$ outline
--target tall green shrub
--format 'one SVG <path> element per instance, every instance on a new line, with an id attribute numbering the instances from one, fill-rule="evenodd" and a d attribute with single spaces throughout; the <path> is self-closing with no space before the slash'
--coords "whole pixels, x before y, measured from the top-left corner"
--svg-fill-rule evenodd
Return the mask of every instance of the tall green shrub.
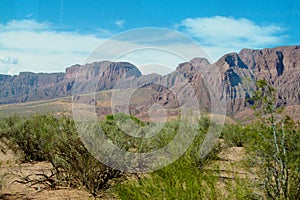
<path id="1" fill-rule="evenodd" d="M 300 135 L 296 125 L 289 116 L 281 116 L 282 107 L 278 106 L 276 103 L 276 91 L 262 79 L 256 82 L 257 89 L 254 96 L 255 104 L 255 108 L 260 119 L 260 127 L 257 133 L 259 137 L 248 146 L 251 149 L 252 161 L 258 168 L 258 174 L 260 179 L 263 184 L 263 188 L 267 197 L 271 199 L 300 199 L 300 156 L 299 158 L 300 147 L 299 143 Z"/>

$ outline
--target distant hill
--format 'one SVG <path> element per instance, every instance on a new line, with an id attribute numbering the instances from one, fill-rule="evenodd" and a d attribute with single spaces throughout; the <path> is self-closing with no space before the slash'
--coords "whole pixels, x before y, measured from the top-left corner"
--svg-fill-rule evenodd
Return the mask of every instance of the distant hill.
<path id="1" fill-rule="evenodd" d="M 176 114 L 176 109 L 180 107 L 187 99 L 194 98 L 199 100 L 200 109 L 210 112 L 213 92 L 214 98 L 227 101 L 226 108 L 228 114 L 233 115 L 244 112 L 252 104 L 248 100 L 252 93 L 255 89 L 254 84 L 257 79 L 265 79 L 278 91 L 277 104 L 287 106 L 300 105 L 300 46 L 281 46 L 283 47 L 269 48 L 260 50 L 244 49 L 237 53 L 230 53 L 223 56 L 216 62 L 211 64 L 205 58 L 195 58 L 188 62 L 179 64 L 176 70 L 169 74 L 163 76 L 156 74 L 142 75 L 136 66 L 126 62 L 113 62 L 105 61 L 82 65 L 75 65 L 67 68 L 65 73 L 41 73 L 21 72 L 18 76 L 0 75 L 0 104 L 8 104 L 51 99 L 70 96 L 75 89 L 77 94 L 95 92 L 112 89 L 133 88 L 140 88 L 134 92 L 140 91 L 140 95 L 133 95 L 129 108 L 131 114 L 138 115 L 143 115 L 154 103 L 159 104 L 171 110 Z M 99 114 L 106 114 L 111 112 L 110 105 L 98 105 L 97 110 Z M 91 104 L 78 96 L 73 99 Z"/>
<path id="2" fill-rule="evenodd" d="M 78 82 L 84 82 L 88 80 L 97 80 L 98 84 L 97 87 L 97 91 L 112 89 L 120 77 L 124 75 L 128 77 L 133 76 L 137 77 L 141 76 L 140 71 L 132 64 L 124 62 L 117 62 L 119 63 L 105 61 L 82 65 L 74 65 L 67 68 L 65 73 L 43 73 L 21 72 L 18 76 L 0 75 L 0 104 L 5 104 L 27 102 L 39 100 L 45 100 L 72 95 L 72 91 L 75 80 Z"/>

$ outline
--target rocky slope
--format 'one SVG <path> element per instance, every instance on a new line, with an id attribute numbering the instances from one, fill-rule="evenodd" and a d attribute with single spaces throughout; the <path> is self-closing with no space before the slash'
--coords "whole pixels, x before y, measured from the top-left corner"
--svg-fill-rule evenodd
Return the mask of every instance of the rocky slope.
<path id="1" fill-rule="evenodd" d="M 226 104 L 220 106 L 226 107 L 227 113 L 235 113 L 242 110 L 250 104 L 247 100 L 251 95 L 251 91 L 255 89 L 254 84 L 257 79 L 266 79 L 278 92 L 278 104 L 285 105 L 300 105 L 300 46 L 288 46 L 260 50 L 244 49 L 237 53 L 230 53 L 223 56 L 216 62 L 211 65 L 206 59 L 200 58 L 195 58 L 188 62 L 179 64 L 175 71 L 164 76 L 153 74 L 142 76 L 137 67 L 129 63 L 123 62 L 113 62 L 105 61 L 82 65 L 75 65 L 66 69 L 66 73 L 40 74 L 36 74 L 28 72 L 21 73 L 17 76 L 0 75 L 0 104 L 23 102 L 61 97 L 71 95 L 74 90 L 78 94 L 106 90 L 114 88 L 125 89 L 135 89 L 134 93 L 138 94 L 143 94 L 143 98 L 138 95 L 133 95 L 129 102 L 131 115 L 146 112 L 154 103 L 170 109 L 177 108 L 189 101 L 191 99 L 197 99 L 201 110 L 211 111 L 211 105 L 215 105 L 215 101 L 226 101 Z M 109 108 L 100 106 L 99 112 L 106 114 L 112 111 Z"/>
<path id="2" fill-rule="evenodd" d="M 41 73 L 21 72 L 18 76 L 0 75 L 0 104 L 4 104 L 24 102 L 49 99 L 60 97 L 69 96 L 71 95 L 74 88 L 74 84 L 80 85 L 80 90 L 84 91 L 88 88 L 87 82 L 93 81 L 97 81 L 97 85 L 92 92 L 110 89 L 116 84 L 121 77 L 129 78 L 130 77 L 137 77 L 141 76 L 140 71 L 132 64 L 124 62 L 115 62 L 103 61 L 84 65 L 75 65 L 66 69 L 66 73 L 49 73 L 51 74 Z"/>
<path id="3" fill-rule="evenodd" d="M 49 99 L 57 97 L 57 93 L 61 94 L 62 93 L 56 89 L 60 88 L 58 86 L 64 79 L 64 73 L 54 73 L 50 74 L 42 73 L 37 74 L 29 72 L 22 72 L 17 76 L 0 75 L 0 104 L 16 103 L 20 102 L 24 102 L 36 100 Z"/>
<path id="4" fill-rule="evenodd" d="M 300 103 L 300 46 L 290 46 L 286 47 L 279 47 L 270 49 L 256 50 L 245 49 L 241 50 L 239 54 L 234 54 L 236 53 L 226 55 L 219 60 L 216 64 L 216 66 L 221 67 L 221 70 L 225 70 L 224 77 L 226 97 L 229 104 L 228 110 L 234 112 L 238 111 L 244 108 L 248 104 L 244 100 L 248 98 L 251 94 L 250 91 L 254 88 L 253 84 L 255 80 L 262 79 L 266 80 L 276 89 L 278 96 L 277 100 L 279 105 L 292 105 Z"/>

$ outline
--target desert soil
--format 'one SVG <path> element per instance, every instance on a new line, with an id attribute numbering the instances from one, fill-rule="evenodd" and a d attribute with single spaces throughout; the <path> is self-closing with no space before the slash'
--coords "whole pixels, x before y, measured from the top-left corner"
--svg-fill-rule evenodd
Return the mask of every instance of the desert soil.
<path id="1" fill-rule="evenodd" d="M 39 184 L 32 186 L 27 185 L 16 182 L 20 179 L 19 175 L 24 176 L 31 174 L 39 173 L 43 171 L 45 172 L 51 168 L 51 164 L 46 162 L 26 163 L 21 163 L 17 160 L 17 156 L 11 151 L 6 149 L 5 152 L 0 152 L 0 164 L 1 162 L 0 171 L 0 177 L 3 177 L 3 183 L 2 188 L 0 191 L 0 199 L 7 200 L 21 199 L 24 200 L 37 200 L 41 199 L 46 200 L 53 200 L 74 199 L 83 200 L 90 199 L 94 199 L 83 189 L 62 188 L 53 190 L 49 189 L 44 189 L 44 186 Z"/>
<path id="2" fill-rule="evenodd" d="M 82 188 L 75 189 L 69 188 L 63 188 L 52 190 L 47 188 L 45 189 L 43 185 L 36 184 L 38 185 L 31 186 L 19 183 L 16 181 L 20 180 L 20 175 L 23 176 L 42 172 L 46 172 L 51 168 L 51 164 L 46 162 L 24 163 L 19 162 L 16 155 L 10 150 L 6 149 L 5 153 L 0 151 L 0 177 L 4 176 L 3 180 L 2 191 L 0 188 L 0 199 L 9 200 L 18 199 L 29 200 L 37 200 L 41 199 L 46 200 L 77 199 L 80 200 L 93 199 L 93 197 L 86 191 Z M 233 178 L 237 175 L 240 177 L 256 178 L 242 170 L 241 163 L 245 158 L 245 151 L 243 147 L 232 147 L 230 148 L 225 148 L 219 155 L 220 160 L 215 163 L 221 173 L 220 176 L 224 178 Z M 113 199 L 111 195 L 106 194 L 100 199 Z M 223 188 L 225 183 L 220 183 L 220 187 Z M 223 193 L 226 195 L 226 192 Z"/>

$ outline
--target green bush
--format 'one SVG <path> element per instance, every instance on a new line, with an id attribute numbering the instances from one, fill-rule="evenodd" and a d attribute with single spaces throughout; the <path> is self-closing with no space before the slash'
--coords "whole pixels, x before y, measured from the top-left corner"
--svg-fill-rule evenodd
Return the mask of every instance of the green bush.
<path id="1" fill-rule="evenodd" d="M 247 144 L 249 139 L 252 137 L 251 134 L 253 132 L 252 128 L 247 125 L 233 124 L 225 124 L 223 128 L 221 137 L 223 138 L 225 143 L 230 147 L 243 147 Z"/>
<path id="2" fill-rule="evenodd" d="M 134 150 L 140 153 L 152 151 L 162 148 L 170 142 L 176 134 L 179 127 L 180 123 L 176 121 L 168 122 L 166 124 L 162 125 L 158 123 L 146 124 L 133 116 L 122 114 L 108 115 L 105 120 L 100 122 L 100 125 L 105 135 L 118 147 L 127 151 L 130 150 L 130 151 Z M 146 134 L 152 134 L 153 137 L 144 138 Z M 128 134 L 128 133 L 136 135 L 136 138 Z"/>
<path id="3" fill-rule="evenodd" d="M 43 161 L 47 160 L 47 156 L 49 152 L 49 145 L 51 145 L 52 139 L 53 136 L 58 133 L 58 119 L 51 115 L 35 115 L 27 119 L 16 116 L 9 117 L 3 120 L 1 124 L 1 138 L 7 138 L 6 142 L 9 147 L 16 153 L 21 153 L 21 161 Z"/>
<path id="4" fill-rule="evenodd" d="M 265 80 L 258 80 L 256 84 L 257 89 L 255 91 L 253 99 L 255 103 L 254 108 L 260 120 L 257 127 L 256 140 L 252 140 L 247 147 L 249 152 L 251 162 L 255 164 L 257 168 L 256 172 L 260 180 L 263 185 L 263 189 L 266 196 L 271 199 L 300 199 L 300 167 L 299 163 L 300 159 L 300 146 L 298 141 L 300 137 L 299 124 L 297 124 L 288 116 L 281 115 L 283 108 L 276 104 L 276 98 L 277 95 L 275 89 L 270 86 Z"/>
<path id="5" fill-rule="evenodd" d="M 183 121 L 171 121 L 164 124 L 143 122 L 133 116 L 122 114 L 108 116 L 97 124 L 108 138 L 116 145 L 124 150 L 142 153 L 157 150 L 169 144 L 180 130 L 187 134 L 181 138 L 190 137 L 191 130 L 197 130 L 196 135 L 186 152 L 175 162 L 157 171 L 143 175 L 139 174 L 126 175 L 130 177 L 134 176 L 138 178 L 124 180 L 124 173 L 113 169 L 103 164 L 91 155 L 87 150 L 80 138 L 74 120 L 64 117 L 58 118 L 51 115 L 35 115 L 27 118 L 14 116 L 0 120 L 0 140 L 6 144 L 16 153 L 20 154 L 22 161 L 49 161 L 52 165 L 52 174 L 44 179 L 51 187 L 64 186 L 79 187 L 84 186 L 94 197 L 102 194 L 104 190 L 110 188 L 120 199 L 219 199 L 223 197 L 221 193 L 226 190 L 228 194 L 225 198 L 234 199 L 256 199 L 262 197 L 256 194 L 256 181 L 237 177 L 225 182 L 226 188 L 219 189 L 220 174 L 214 165 L 222 148 L 219 142 L 205 157 L 200 157 L 201 145 L 209 129 L 218 127 L 218 124 L 211 124 L 209 118 L 202 118 L 199 123 L 192 126 Z M 244 146 L 251 157 L 249 167 L 262 167 L 257 162 L 264 158 L 268 159 L 272 163 L 271 157 L 274 152 L 274 148 L 271 143 L 267 143 L 261 138 L 272 139 L 270 132 L 273 128 L 263 123 L 248 125 L 226 125 L 222 132 L 223 140 L 230 146 Z M 300 138 L 299 126 L 290 120 L 285 120 L 283 130 L 280 126 L 275 127 L 278 134 L 282 135 L 284 130 L 285 136 L 285 149 L 289 152 L 286 157 L 289 170 L 289 177 L 293 180 L 289 184 L 290 197 L 297 199 L 299 194 L 299 158 L 300 146 L 298 142 Z M 86 127 L 92 131 L 87 133 L 96 135 L 88 122 L 81 122 Z M 127 133 L 133 130 L 135 135 L 140 137 L 135 137 Z M 143 138 L 147 133 L 151 133 L 147 138 Z M 96 144 L 102 141 L 94 140 Z"/>
<path id="6" fill-rule="evenodd" d="M 280 124 L 275 127 L 269 126 L 262 122 L 255 124 L 256 128 L 256 135 L 252 137 L 246 147 L 249 159 L 247 163 L 251 166 L 256 168 L 256 173 L 260 182 L 264 185 L 263 190 L 266 196 L 275 199 L 300 199 L 300 165 L 299 167 L 300 159 L 300 146 L 298 141 L 300 141 L 300 132 L 297 127 L 293 122 L 282 121 Z M 277 138 L 277 142 L 274 142 L 274 129 L 276 132 Z M 276 144 L 279 144 L 277 149 Z"/>
<path id="7" fill-rule="evenodd" d="M 158 171 L 151 174 L 147 177 L 133 180 L 134 181 L 126 181 L 117 185 L 114 190 L 120 199 L 125 199 L 216 199 L 217 195 L 216 185 L 218 178 L 215 176 L 206 172 L 200 170 L 196 167 L 183 162 L 187 160 L 180 160 Z"/>
<path id="8" fill-rule="evenodd" d="M 76 133 L 75 127 L 73 122 L 67 119 L 63 119 L 64 126 L 62 126 L 61 134 L 55 138 L 52 151 L 54 155 L 51 157 L 51 161 L 57 170 L 62 174 L 64 178 L 77 187 L 83 184 L 91 194 L 95 196 L 101 194 L 103 190 L 108 188 L 111 180 L 122 175 L 121 172 L 112 169 L 104 165 L 90 154 L 86 149 L 82 143 L 80 139 Z"/>
<path id="9" fill-rule="evenodd" d="M 121 172 L 112 169 L 104 165 L 91 155 L 84 146 L 79 137 L 73 120 L 64 117 L 60 118 L 57 118 L 51 115 L 42 114 L 44 115 L 35 115 L 28 118 L 21 118 L 17 116 L 9 117 L 2 120 L 0 124 L 1 130 L 1 140 L 5 142 L 15 153 L 21 153 L 22 157 L 21 156 L 22 161 L 48 161 L 53 165 L 52 173 L 48 178 L 44 173 L 43 179 L 50 187 L 54 188 L 61 185 L 75 187 L 79 187 L 84 186 L 92 195 L 96 196 L 102 193 L 105 188 L 106 190 L 113 179 L 122 175 Z M 30 182 L 30 181 L 34 182 L 36 180 L 25 180 Z"/>
<path id="10" fill-rule="evenodd" d="M 186 153 L 173 163 L 157 171 L 151 173 L 145 177 L 132 180 L 127 180 L 116 185 L 113 191 L 122 199 L 216 199 L 220 192 L 217 188 L 218 176 L 218 172 L 209 170 L 203 168 L 217 158 L 216 154 L 220 152 L 220 146 L 216 145 L 210 153 L 205 158 L 200 158 L 199 150 L 204 138 L 210 124 L 208 119 L 205 118 L 200 120 L 198 133 Z M 164 128 L 169 131 L 167 133 L 172 136 L 176 134 L 178 122 L 171 123 L 167 123 Z M 161 136 L 165 135 L 164 129 L 162 129 L 163 134 Z M 168 136 L 166 142 L 169 139 Z"/>

